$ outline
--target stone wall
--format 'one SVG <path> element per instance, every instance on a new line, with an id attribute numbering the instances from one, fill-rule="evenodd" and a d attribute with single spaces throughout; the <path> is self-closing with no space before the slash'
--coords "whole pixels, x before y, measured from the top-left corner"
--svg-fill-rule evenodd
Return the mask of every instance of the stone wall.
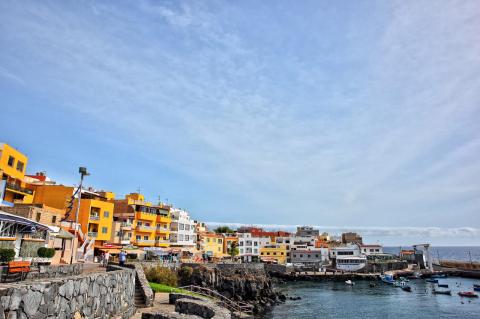
<path id="1" fill-rule="evenodd" d="M 149 284 L 149 283 L 145 275 L 143 268 L 142 263 L 134 262 L 132 263 L 126 263 L 124 267 L 129 268 L 135 270 L 136 275 L 136 279 L 140 285 L 145 302 L 145 307 L 149 307 L 153 306 L 155 295 Z M 118 267 L 118 269 L 122 269 L 121 267 L 112 265 L 111 267 Z"/>
<path id="2" fill-rule="evenodd" d="M 39 266 L 38 272 L 34 271 L 28 273 L 26 279 L 56 278 L 79 275 L 83 272 L 83 264 L 77 263 L 76 264 L 60 265 L 49 265 Z"/>
<path id="3" fill-rule="evenodd" d="M 35 281 L 7 284 L 2 284 L 0 291 L 0 318 L 24 318 L 28 319 L 59 318 L 113 318 L 130 318 L 135 312 L 134 300 L 135 282 L 135 271 L 128 268 L 116 271 L 86 274 L 70 277 L 51 279 L 47 281 Z"/>

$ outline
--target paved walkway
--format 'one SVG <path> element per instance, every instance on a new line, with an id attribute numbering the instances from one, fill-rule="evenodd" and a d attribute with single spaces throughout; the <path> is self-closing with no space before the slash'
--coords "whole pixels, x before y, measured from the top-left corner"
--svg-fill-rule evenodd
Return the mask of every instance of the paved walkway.
<path id="1" fill-rule="evenodd" d="M 131 318 L 134 319 L 141 319 L 141 316 L 143 312 L 150 312 L 154 311 L 163 313 L 167 313 L 174 312 L 175 310 L 175 306 L 169 304 L 169 293 L 155 293 L 155 297 L 154 304 L 152 307 L 144 308 L 137 308 L 137 310 L 136 314 Z"/>

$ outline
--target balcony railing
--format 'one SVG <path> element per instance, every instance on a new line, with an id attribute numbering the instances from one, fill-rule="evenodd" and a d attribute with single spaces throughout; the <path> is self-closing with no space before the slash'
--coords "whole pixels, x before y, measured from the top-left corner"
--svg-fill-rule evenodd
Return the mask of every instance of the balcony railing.
<path id="1" fill-rule="evenodd" d="M 32 195 L 33 195 L 33 191 L 29 189 L 21 187 L 15 184 L 11 183 L 6 183 L 6 188 L 12 190 L 20 192 L 25 194 Z"/>
<path id="2" fill-rule="evenodd" d="M 155 240 L 155 243 L 158 244 L 170 244 L 170 241 L 168 240 Z"/>
<path id="3" fill-rule="evenodd" d="M 150 240 L 138 239 L 134 241 L 138 244 L 154 244 L 155 242 L 155 240 Z"/>
<path id="4" fill-rule="evenodd" d="M 143 231 L 150 232 L 155 231 L 155 227 L 149 226 L 145 226 L 141 225 L 143 226 L 137 226 L 136 229 L 138 231 Z"/>
<path id="5" fill-rule="evenodd" d="M 96 238 L 98 236 L 98 232 L 88 232 L 88 236 L 91 237 Z"/>
<path id="6" fill-rule="evenodd" d="M 89 219 L 92 220 L 99 220 L 100 218 L 100 216 L 98 215 L 90 215 Z"/>
<path id="7" fill-rule="evenodd" d="M 168 228 L 164 229 L 166 228 L 156 228 L 156 232 L 161 233 L 169 233 L 170 231 L 170 229 Z"/>

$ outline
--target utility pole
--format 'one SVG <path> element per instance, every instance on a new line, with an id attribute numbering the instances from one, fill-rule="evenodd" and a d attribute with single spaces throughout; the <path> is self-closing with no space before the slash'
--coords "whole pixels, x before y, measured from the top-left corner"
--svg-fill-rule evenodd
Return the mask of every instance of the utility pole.
<path id="1" fill-rule="evenodd" d="M 87 167 L 79 167 L 79 172 L 81 176 L 79 188 L 78 193 L 78 199 L 76 212 L 75 217 L 75 236 L 72 242 L 71 257 L 70 264 L 74 263 L 73 262 L 74 250 L 74 245 L 76 238 L 77 240 L 78 226 L 78 216 L 80 211 L 80 207 L 82 190 L 83 180 L 84 176 L 86 176 L 90 175 L 87 171 Z M 88 235 L 88 228 L 87 230 L 87 237 Z"/>

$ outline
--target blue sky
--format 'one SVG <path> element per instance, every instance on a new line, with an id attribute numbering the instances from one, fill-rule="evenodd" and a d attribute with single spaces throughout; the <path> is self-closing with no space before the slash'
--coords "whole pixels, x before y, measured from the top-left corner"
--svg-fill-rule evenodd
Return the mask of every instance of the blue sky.
<path id="1" fill-rule="evenodd" d="M 120 196 L 139 189 L 153 201 L 160 197 L 190 211 L 195 218 L 213 222 L 276 224 L 308 224 L 345 227 L 439 227 L 438 238 L 446 234 L 460 243 L 480 243 L 480 3 L 476 1 L 263 1 L 133 1 L 1 1 L 0 6 L 0 104 L 2 121 L 0 139 L 30 155 L 29 171 L 46 170 L 51 177 L 62 183 L 76 183 L 78 165 L 89 167 L 88 185 L 114 191 Z"/>

